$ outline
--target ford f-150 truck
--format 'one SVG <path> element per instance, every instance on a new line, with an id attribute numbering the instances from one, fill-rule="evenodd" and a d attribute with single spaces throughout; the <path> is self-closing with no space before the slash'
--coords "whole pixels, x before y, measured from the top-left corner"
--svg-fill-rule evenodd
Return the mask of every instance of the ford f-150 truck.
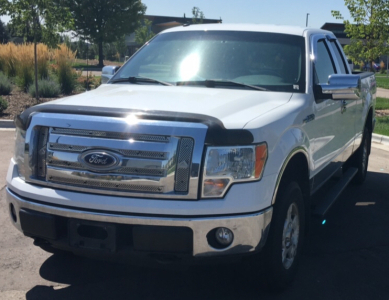
<path id="1" fill-rule="evenodd" d="M 279 286 L 286 286 L 295 275 L 309 218 L 312 213 L 323 216 L 348 182 L 362 183 L 366 177 L 372 132 L 374 127 L 376 82 L 373 73 L 352 74 L 340 44 L 331 32 L 307 28 L 255 25 L 208 24 L 177 27 L 160 33 L 133 55 L 108 82 L 93 91 L 57 100 L 29 108 L 16 118 L 16 145 L 7 176 L 7 198 L 11 220 L 17 229 L 35 240 L 35 244 L 47 250 L 58 249 L 83 254 L 103 253 L 113 256 L 176 258 L 193 260 L 261 253 L 269 280 Z M 339 179 L 322 202 L 314 203 L 315 193 L 333 176 Z"/>

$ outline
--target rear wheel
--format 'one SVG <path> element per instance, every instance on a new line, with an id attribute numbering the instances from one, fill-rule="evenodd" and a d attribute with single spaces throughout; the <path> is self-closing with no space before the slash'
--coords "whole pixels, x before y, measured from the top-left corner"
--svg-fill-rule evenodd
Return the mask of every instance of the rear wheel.
<path id="1" fill-rule="evenodd" d="M 279 195 L 276 200 L 268 239 L 265 246 L 265 262 L 266 272 L 265 277 L 267 278 L 269 285 L 272 289 L 284 289 L 290 284 L 295 277 L 302 250 L 304 236 L 305 218 L 303 196 L 299 186 L 296 182 L 292 181 L 280 186 Z"/>

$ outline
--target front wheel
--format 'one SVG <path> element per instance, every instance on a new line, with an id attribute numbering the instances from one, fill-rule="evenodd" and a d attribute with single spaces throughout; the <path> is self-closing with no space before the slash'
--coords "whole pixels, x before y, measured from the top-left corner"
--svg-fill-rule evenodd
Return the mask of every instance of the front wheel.
<path id="1" fill-rule="evenodd" d="M 280 186 L 279 195 L 276 200 L 268 239 L 265 246 L 265 261 L 266 273 L 265 275 L 268 280 L 269 286 L 273 289 L 284 289 L 290 284 L 295 277 L 302 250 L 304 236 L 305 218 L 303 197 L 300 187 L 296 182 L 292 181 L 287 184 Z"/>
<path id="2" fill-rule="evenodd" d="M 368 163 L 370 151 L 371 135 L 371 134 L 366 126 L 363 133 L 363 137 L 362 142 L 360 146 L 355 155 L 354 160 L 353 166 L 357 168 L 358 170 L 353 180 L 354 185 L 355 184 L 360 185 L 365 181 L 367 173 Z"/>

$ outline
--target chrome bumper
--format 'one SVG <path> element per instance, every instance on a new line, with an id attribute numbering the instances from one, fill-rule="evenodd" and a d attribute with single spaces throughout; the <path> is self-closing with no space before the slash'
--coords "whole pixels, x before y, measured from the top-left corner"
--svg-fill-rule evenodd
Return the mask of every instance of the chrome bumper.
<path id="1" fill-rule="evenodd" d="M 6 189 L 8 208 L 12 202 L 17 216 L 22 208 L 69 218 L 73 218 L 93 221 L 114 223 L 136 225 L 173 226 L 187 227 L 192 229 L 193 233 L 193 256 L 198 257 L 217 256 L 231 254 L 243 254 L 259 250 L 265 244 L 271 221 L 273 209 L 270 207 L 260 212 L 245 215 L 214 217 L 186 217 L 180 218 L 122 215 L 113 213 L 93 212 L 72 208 L 63 208 L 37 203 L 23 199 L 8 189 Z M 210 246 L 207 239 L 207 234 L 213 229 L 219 227 L 226 227 L 233 231 L 234 239 L 231 245 L 224 249 L 216 249 Z M 23 231 L 18 217 L 17 221 L 13 223 L 18 230 Z"/>

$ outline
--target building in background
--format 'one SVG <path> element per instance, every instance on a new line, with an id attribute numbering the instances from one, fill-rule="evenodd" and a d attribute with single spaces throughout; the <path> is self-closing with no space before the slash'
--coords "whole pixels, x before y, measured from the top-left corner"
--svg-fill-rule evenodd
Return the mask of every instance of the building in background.
<path id="1" fill-rule="evenodd" d="M 342 46 L 343 47 L 350 44 L 350 39 L 345 32 L 345 24 L 343 23 L 325 23 L 321 28 L 321 29 L 326 30 L 333 32 Z"/>

